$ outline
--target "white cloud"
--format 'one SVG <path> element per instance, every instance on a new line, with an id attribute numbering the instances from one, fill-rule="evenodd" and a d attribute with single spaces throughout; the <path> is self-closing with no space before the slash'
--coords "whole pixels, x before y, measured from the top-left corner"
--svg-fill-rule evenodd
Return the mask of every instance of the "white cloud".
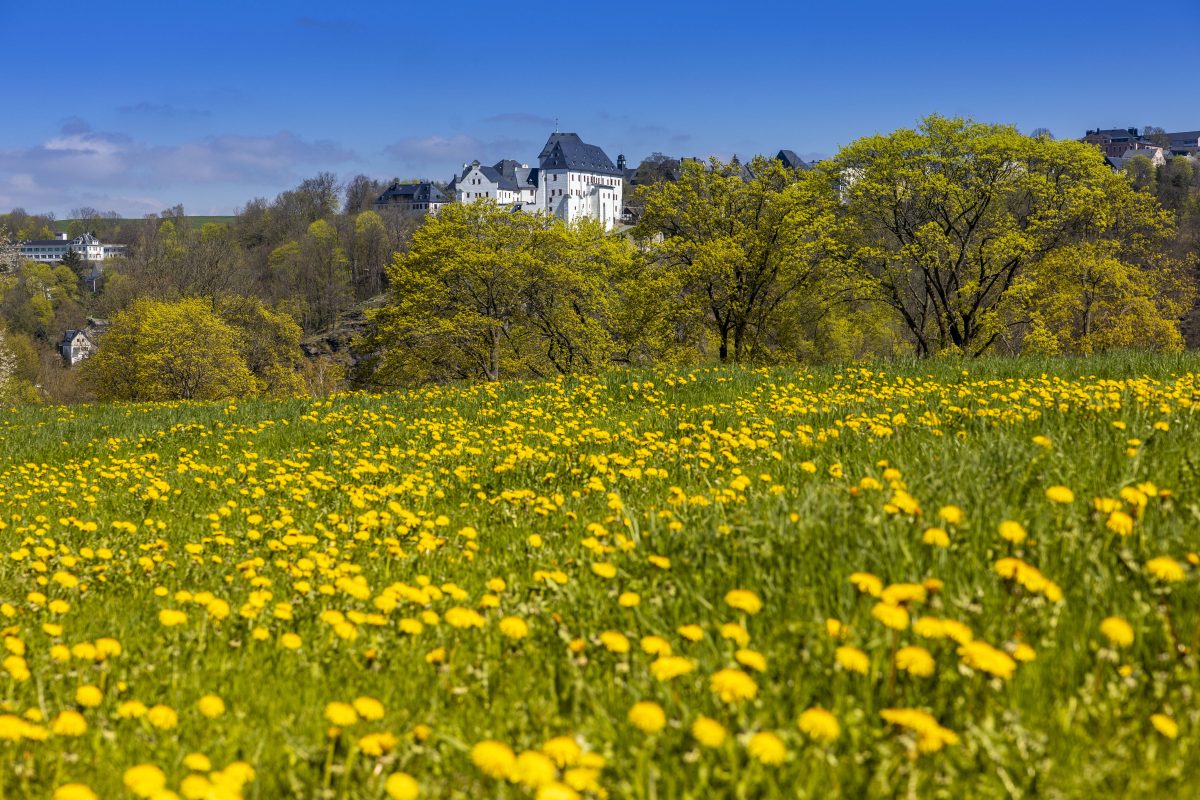
<path id="1" fill-rule="evenodd" d="M 296 180 L 304 170 L 325 169 L 356 159 L 354 154 L 331 141 L 302 139 L 285 130 L 269 137 L 227 134 L 167 145 L 138 141 L 124 134 L 93 131 L 82 120 L 70 119 L 65 122 L 60 133 L 33 147 L 0 150 L 0 208 L 23 206 L 32 210 L 77 205 L 88 197 L 99 197 L 149 210 L 159 210 L 156 190 L 199 184 L 269 184 L 282 188 Z"/>

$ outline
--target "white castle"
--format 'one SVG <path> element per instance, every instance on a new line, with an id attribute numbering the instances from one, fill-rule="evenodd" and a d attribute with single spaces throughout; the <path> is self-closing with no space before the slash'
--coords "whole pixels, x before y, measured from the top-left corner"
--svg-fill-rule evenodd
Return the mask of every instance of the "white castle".
<path id="1" fill-rule="evenodd" d="M 492 166 L 481 165 L 478 160 L 464 165 L 462 173 L 452 180 L 451 185 L 459 202 L 471 202 L 485 198 L 530 213 L 550 213 L 568 222 L 583 218 L 598 219 L 608 231 L 619 224 L 623 202 L 623 174 L 600 147 L 584 143 L 576 133 L 554 132 L 538 156 L 538 166 L 534 167 L 511 160 L 503 160 Z"/>

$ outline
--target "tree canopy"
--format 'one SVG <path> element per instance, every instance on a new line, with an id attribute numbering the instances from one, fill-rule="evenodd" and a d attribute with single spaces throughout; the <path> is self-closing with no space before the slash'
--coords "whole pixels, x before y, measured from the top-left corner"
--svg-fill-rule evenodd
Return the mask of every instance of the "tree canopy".
<path id="1" fill-rule="evenodd" d="M 857 295 L 888 305 L 904 322 L 922 356 L 949 349 L 973 356 L 985 353 L 1000 340 L 1019 340 L 1020 331 L 1038 324 L 1028 304 L 1015 310 L 1013 289 L 1022 280 L 1031 281 L 1041 292 L 1069 289 L 1050 275 L 1035 274 L 1092 258 L 1092 263 L 1126 264 L 1133 283 L 1149 280 L 1144 260 L 1146 243 L 1161 243 L 1170 233 L 1170 219 L 1122 175 L 1113 173 L 1096 148 L 1074 141 L 1027 138 L 1011 127 L 930 116 L 917 128 L 864 138 L 843 149 L 826 172 L 840 190 L 850 226 L 848 265 Z M 1164 318 L 1179 312 L 1175 304 L 1139 306 Z M 1178 265 L 1159 263 L 1154 269 L 1173 271 Z M 1102 262 L 1093 261 L 1098 247 L 1103 244 Z"/>

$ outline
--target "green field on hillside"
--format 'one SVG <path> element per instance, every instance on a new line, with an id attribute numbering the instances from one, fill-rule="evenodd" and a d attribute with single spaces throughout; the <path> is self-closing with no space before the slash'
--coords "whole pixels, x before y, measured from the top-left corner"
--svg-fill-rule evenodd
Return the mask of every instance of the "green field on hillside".
<path id="1" fill-rule="evenodd" d="M 208 223 L 225 224 L 231 224 L 238 218 L 233 215 L 189 215 L 184 218 L 190 227 L 199 228 Z M 115 225 L 121 226 L 142 223 L 144 219 L 134 218 L 123 218 L 121 219 L 103 219 L 97 221 L 98 226 Z M 80 220 L 63 219 L 54 221 L 53 230 L 60 232 L 67 232 L 72 223 L 80 222 Z"/>
<path id="2" fill-rule="evenodd" d="M 953 361 L 816 369 L 703 368 L 290 401 L 30 408 L 0 412 L 0 616 L 6 651 L 0 675 L 0 798 L 366 798 L 1185 797 L 1200 779 L 1200 555 L 1200 357 L 1113 357 L 1087 360 Z"/>

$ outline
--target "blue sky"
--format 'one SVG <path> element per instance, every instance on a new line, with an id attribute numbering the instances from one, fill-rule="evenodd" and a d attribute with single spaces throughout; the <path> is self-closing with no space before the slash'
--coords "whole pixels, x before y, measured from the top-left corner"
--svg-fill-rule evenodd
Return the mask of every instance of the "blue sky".
<path id="1" fill-rule="evenodd" d="M 196 215 L 230 213 L 253 196 L 271 197 L 316 172 L 447 179 L 464 161 L 533 160 L 554 124 L 633 162 L 656 150 L 675 155 L 747 155 L 787 148 L 812 156 L 830 154 L 856 137 L 908 125 L 930 112 L 1050 129 L 1057 137 L 1080 137 L 1087 127 L 1159 125 L 1169 130 L 1200 129 L 1199 39 L 1200 3 L 1186 2 L 1149 13 L 1133 13 L 1126 2 L 935 2 L 779 3 L 645 2 L 636 3 L 318 2 L 270 0 L 88 3 L 65 0 L 48 7 L 0 0 L 0 50 L 7 64 L 6 107 L 0 114 L 0 207 L 66 213 L 84 204 L 137 217 L 179 203 Z"/>

